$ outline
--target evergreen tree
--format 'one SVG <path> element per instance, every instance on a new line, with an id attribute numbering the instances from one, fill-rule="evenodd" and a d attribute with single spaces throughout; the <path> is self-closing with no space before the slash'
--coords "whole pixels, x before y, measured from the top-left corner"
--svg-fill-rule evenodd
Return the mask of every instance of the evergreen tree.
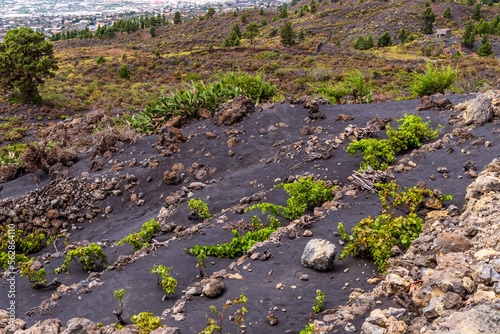
<path id="1" fill-rule="evenodd" d="M 278 17 L 281 19 L 287 18 L 288 17 L 288 13 L 286 3 L 282 6 L 282 8 Z"/>
<path id="2" fill-rule="evenodd" d="M 476 20 L 480 20 L 482 16 L 481 15 L 481 11 L 480 4 L 476 4 L 476 5 L 473 12 L 472 17 L 472 18 Z"/>
<path id="3" fill-rule="evenodd" d="M 238 24 L 234 24 L 231 30 L 229 35 L 225 40 L 222 46 L 222 47 L 227 48 L 225 47 L 239 46 L 240 44 L 241 36 L 241 32 Z"/>
<path id="4" fill-rule="evenodd" d="M 377 45 L 377 47 L 384 47 L 391 46 L 392 44 L 392 40 L 390 35 L 389 32 L 385 32 L 378 40 Z"/>
<path id="5" fill-rule="evenodd" d="M 178 24 L 182 23 L 182 21 L 181 16 L 179 11 L 176 11 L 174 15 L 174 20 L 173 18 L 174 24 Z"/>
<path id="6" fill-rule="evenodd" d="M 264 16 L 264 10 L 262 6 L 259 11 L 259 15 Z"/>
<path id="7" fill-rule="evenodd" d="M 150 33 L 152 38 L 156 37 L 156 30 L 155 26 L 152 26 L 150 29 Z"/>
<path id="8" fill-rule="evenodd" d="M 423 13 L 421 17 L 422 22 L 421 23 L 421 29 L 424 34 L 432 34 L 433 32 L 433 24 L 435 20 L 435 15 L 431 9 L 429 1 L 427 0 L 425 4 L 425 8 Z"/>
<path id="9" fill-rule="evenodd" d="M 304 30 L 305 29 L 301 28 L 298 35 L 299 40 L 303 40 L 305 39 L 305 35 Z"/>
<path id="10" fill-rule="evenodd" d="M 399 39 L 400 43 L 405 43 L 408 37 L 408 34 L 404 28 L 402 28 L 398 33 L 397 38 Z"/>
<path id="11" fill-rule="evenodd" d="M 11 30 L 7 32 L 3 41 L 0 45 L 0 88 L 8 92 L 18 89 L 23 100 L 28 101 L 35 101 L 40 99 L 38 90 L 38 86 L 44 84 L 44 77 L 55 77 L 55 72 L 58 68 L 58 63 L 54 56 L 53 45 L 51 42 L 45 40 L 45 35 L 41 32 L 35 32 L 32 28 L 22 27 Z"/>
<path id="12" fill-rule="evenodd" d="M 129 68 L 127 64 L 124 64 L 119 68 L 118 73 L 118 77 L 130 80 L 131 74 L 130 68 Z"/>
<path id="13" fill-rule="evenodd" d="M 489 6 L 493 6 L 494 2 L 494 0 L 488 0 L 487 5 Z"/>
<path id="14" fill-rule="evenodd" d="M 145 25 L 145 21 L 143 16 L 141 15 L 140 19 L 139 20 L 140 24 L 140 28 L 143 29 L 144 29 Z"/>
<path id="15" fill-rule="evenodd" d="M 254 21 L 246 26 L 245 33 L 245 37 L 251 40 L 251 45 L 253 42 L 253 40 L 259 33 L 258 27 L 256 23 Z"/>
<path id="16" fill-rule="evenodd" d="M 472 6 L 477 2 L 474 0 L 467 0 L 467 5 Z"/>
<path id="17" fill-rule="evenodd" d="M 207 13 L 205 15 L 206 18 L 212 18 L 215 14 L 215 9 L 213 7 L 209 7 L 211 8 L 208 8 Z"/>
<path id="18" fill-rule="evenodd" d="M 317 6 L 316 2 L 314 1 L 316 0 L 311 0 L 310 5 L 310 9 L 309 9 L 311 13 L 312 13 L 316 12 Z"/>
<path id="19" fill-rule="evenodd" d="M 486 57 L 494 55 L 493 54 L 493 50 L 491 47 L 490 41 L 488 40 L 488 36 L 484 35 L 482 40 L 481 41 L 481 45 L 477 50 L 477 54 L 482 57 Z"/>
<path id="20" fill-rule="evenodd" d="M 267 20 L 263 17 L 262 17 L 260 22 L 261 26 L 266 26 L 268 24 Z"/>
<path id="21" fill-rule="evenodd" d="M 285 46 L 291 45 L 295 44 L 295 32 L 294 30 L 291 22 L 286 22 L 282 28 L 280 30 L 281 43 Z"/>
<path id="22" fill-rule="evenodd" d="M 488 34 L 491 32 L 490 25 L 488 22 L 481 21 L 477 26 L 476 31 L 480 36 L 483 36 Z"/>
<path id="23" fill-rule="evenodd" d="M 479 56 L 486 57 L 494 54 L 490 43 L 487 36 L 485 34 L 482 39 L 482 43 L 481 46 L 479 46 L 477 53 Z"/>
<path id="24" fill-rule="evenodd" d="M 461 44 L 463 45 L 470 49 L 474 49 L 475 33 L 475 29 L 474 24 L 470 21 L 466 24 L 465 29 L 462 37 Z"/>
<path id="25" fill-rule="evenodd" d="M 241 20 L 242 24 L 246 24 L 247 20 L 247 14 L 243 14 L 241 17 Z"/>
<path id="26" fill-rule="evenodd" d="M 443 18 L 448 19 L 452 19 L 451 9 L 450 6 L 447 6 L 446 10 L 443 13 Z"/>

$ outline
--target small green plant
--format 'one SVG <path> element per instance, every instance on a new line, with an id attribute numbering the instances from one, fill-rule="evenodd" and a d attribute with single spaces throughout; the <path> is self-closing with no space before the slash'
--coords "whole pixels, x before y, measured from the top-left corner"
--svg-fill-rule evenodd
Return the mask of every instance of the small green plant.
<path id="1" fill-rule="evenodd" d="M 313 334 L 314 332 L 314 324 L 312 323 L 308 323 L 305 327 L 305 329 L 300 331 L 300 333 L 298 334 Z"/>
<path id="2" fill-rule="evenodd" d="M 197 211 L 198 215 L 201 219 L 213 218 L 213 215 L 210 214 L 207 204 L 202 201 L 201 199 L 197 200 L 193 199 L 190 199 L 188 203 L 189 208 L 194 211 Z"/>
<path id="3" fill-rule="evenodd" d="M 362 255 L 367 255 L 373 259 L 381 272 L 385 272 L 389 266 L 388 260 L 392 255 L 392 246 L 399 245 L 408 248 L 413 240 L 417 238 L 421 232 L 423 227 L 423 220 L 417 216 L 415 212 L 418 207 L 423 201 L 426 195 L 433 195 L 432 191 L 426 189 L 410 188 L 406 187 L 404 191 L 393 181 L 388 184 L 375 184 L 380 189 L 379 196 L 382 203 L 383 213 L 374 220 L 370 216 L 361 220 L 352 230 L 352 234 L 350 237 L 346 232 L 341 222 L 338 227 L 339 233 L 347 245 L 339 257 L 340 260 L 345 259 L 347 255 L 355 256 Z M 396 210 L 401 210 L 408 215 L 396 216 Z M 454 197 L 450 195 L 442 198 L 451 199 Z"/>
<path id="4" fill-rule="evenodd" d="M 45 280 L 46 273 L 44 268 L 42 268 L 38 270 L 32 268 L 35 258 L 32 258 L 28 261 L 20 263 L 20 273 L 22 277 L 27 276 L 29 281 L 32 283 L 32 288 L 37 288 L 40 283 L 43 287 L 47 282 L 46 278 Z"/>
<path id="5" fill-rule="evenodd" d="M 117 242 L 117 246 L 118 246 L 126 242 L 133 247 L 134 251 L 138 251 L 145 246 L 149 246 L 149 242 L 151 241 L 154 234 L 158 233 L 162 229 L 159 223 L 153 219 L 152 220 L 143 224 L 138 233 L 134 233 L 130 234 L 123 239 Z"/>
<path id="6" fill-rule="evenodd" d="M 101 64 L 105 63 L 106 60 L 105 59 L 101 54 L 96 60 L 96 63 L 100 65 Z"/>
<path id="7" fill-rule="evenodd" d="M 123 78 L 129 80 L 130 80 L 131 76 L 131 72 L 130 69 L 127 64 L 123 64 L 118 70 L 118 76 L 119 78 Z"/>
<path id="8" fill-rule="evenodd" d="M 365 170 L 370 166 L 376 170 L 386 170 L 390 163 L 394 162 L 396 152 L 412 148 L 417 148 L 421 146 L 423 141 L 434 139 L 438 137 L 437 131 L 429 127 L 430 121 L 423 123 L 421 117 L 405 114 L 404 118 L 398 120 L 401 124 L 396 131 L 389 125 L 387 125 L 387 135 L 389 139 L 378 140 L 372 138 L 368 139 L 364 139 L 350 143 L 347 149 L 348 155 L 354 155 L 357 151 L 361 152 L 364 160 L 360 165 L 360 170 Z"/>
<path id="9" fill-rule="evenodd" d="M 243 304 L 247 304 L 247 297 L 242 294 L 237 298 L 232 301 L 227 301 L 223 308 L 220 312 L 212 305 L 210 306 L 211 312 L 215 315 L 209 319 L 206 329 L 198 334 L 222 334 L 222 328 L 225 317 L 226 319 L 226 314 L 229 308 L 234 305 Z M 238 332 L 240 332 L 240 326 L 244 323 L 245 319 L 244 316 L 248 311 L 244 308 L 246 307 L 242 307 L 238 309 L 233 313 L 235 318 L 235 322 L 238 326 Z"/>
<path id="10" fill-rule="evenodd" d="M 13 238 L 16 249 L 24 254 L 28 254 L 36 252 L 41 250 L 43 242 L 45 239 L 45 235 L 38 230 L 37 230 L 32 233 L 28 234 L 23 237 L 23 230 L 15 230 L 13 233 Z M 4 227 L 0 227 L 0 250 L 6 250 L 8 246 L 9 239 L 7 227 L 3 226 Z"/>
<path id="11" fill-rule="evenodd" d="M 282 217 L 290 221 L 302 216 L 309 205 L 317 206 L 323 202 L 333 199 L 330 192 L 335 188 L 327 188 L 325 181 L 316 181 L 310 176 L 306 178 L 301 176 L 296 182 L 286 184 L 284 183 L 274 186 L 274 188 L 282 188 L 287 192 L 290 197 L 287 201 L 287 206 L 285 207 L 268 203 L 260 203 L 249 207 L 248 211 L 259 209 L 263 212 L 268 212 L 277 217 Z"/>
<path id="12" fill-rule="evenodd" d="M 161 265 L 154 265 L 149 271 L 157 275 L 158 276 L 157 285 L 161 285 L 166 294 L 164 299 L 168 299 L 169 296 L 174 293 L 177 285 L 177 281 L 169 274 L 172 268 Z"/>
<path id="13" fill-rule="evenodd" d="M 253 232 L 249 232 L 245 235 L 241 236 L 236 230 L 232 230 L 232 232 L 235 236 L 230 243 L 216 244 L 218 245 L 211 246 L 201 245 L 203 246 L 196 245 L 192 248 L 186 250 L 188 254 L 195 256 L 199 256 L 202 252 L 208 256 L 223 257 L 227 257 L 232 258 L 237 256 L 241 256 L 244 252 L 248 251 L 255 243 L 265 241 L 272 232 L 276 231 L 277 225 L 272 225 Z"/>
<path id="14" fill-rule="evenodd" d="M 132 316 L 131 319 L 132 323 L 136 324 L 139 328 L 139 333 L 142 334 L 148 334 L 154 330 L 158 328 L 162 327 L 162 323 L 160 317 L 155 317 L 153 313 L 143 312 L 142 312 L 137 315 Z"/>
<path id="15" fill-rule="evenodd" d="M 64 245 L 67 245 L 69 237 L 69 236 L 62 234 L 57 234 L 57 235 L 49 237 L 47 240 L 47 246 L 51 245 L 49 244 L 53 244 L 56 253 L 59 253 L 57 246 L 58 241 L 62 238 L 64 238 Z"/>
<path id="16" fill-rule="evenodd" d="M 318 313 L 322 310 L 323 304 L 323 300 L 324 302 L 325 295 L 321 290 L 317 290 L 316 293 L 317 295 L 315 299 L 316 305 L 312 307 L 312 309 L 316 315 Z"/>
<path id="17" fill-rule="evenodd" d="M 124 288 L 119 290 L 115 290 L 114 293 L 114 295 L 118 300 L 120 304 L 120 310 L 116 311 L 113 311 L 113 312 L 117 318 L 119 324 L 124 325 L 125 323 L 125 322 L 122 317 L 123 311 L 123 299 L 125 292 Z"/>
<path id="18" fill-rule="evenodd" d="M 206 255 L 204 251 L 201 251 L 197 256 L 197 260 L 196 269 L 200 271 L 199 272 L 200 278 L 204 277 L 203 271 L 206 269 L 206 265 L 205 261 L 206 259 Z"/>
<path id="19" fill-rule="evenodd" d="M 439 68 L 431 63 L 427 63 L 427 67 L 425 72 L 421 74 L 416 72 L 413 77 L 413 80 L 410 86 L 416 96 L 430 95 L 437 93 L 444 93 L 444 90 L 450 87 L 454 83 L 457 78 L 457 70 L 453 70 L 450 66 L 444 67 Z"/>
<path id="20" fill-rule="evenodd" d="M 88 246 L 84 247 L 79 247 L 75 249 L 68 252 L 64 262 L 61 268 L 62 272 L 67 272 L 67 268 L 72 259 L 77 263 L 83 263 L 83 269 L 88 271 L 95 270 L 95 265 L 97 260 L 100 260 L 100 266 L 107 266 L 107 257 L 102 248 L 94 243 L 92 243 Z M 59 274 L 59 271 L 55 272 Z"/>

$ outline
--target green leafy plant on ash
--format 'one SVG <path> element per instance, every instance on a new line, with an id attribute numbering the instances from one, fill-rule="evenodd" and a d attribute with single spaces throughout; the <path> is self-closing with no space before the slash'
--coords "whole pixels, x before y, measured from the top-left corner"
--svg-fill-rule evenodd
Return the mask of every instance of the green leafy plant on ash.
<path id="1" fill-rule="evenodd" d="M 56 269 L 56 274 L 59 274 L 61 272 L 67 272 L 67 267 L 73 259 L 77 263 L 83 263 L 83 269 L 89 271 L 95 270 L 96 261 L 100 260 L 99 266 L 107 266 L 107 257 L 102 248 L 94 243 L 92 243 L 88 246 L 84 247 L 79 247 L 68 252 L 64 262 L 60 269 Z"/>
<path id="2" fill-rule="evenodd" d="M 226 319 L 226 314 L 229 308 L 234 305 L 243 304 L 247 304 L 247 297 L 242 294 L 237 298 L 232 301 L 227 301 L 223 308 L 220 312 L 212 304 L 210 307 L 211 311 L 214 315 L 214 317 L 209 318 L 206 329 L 198 334 L 222 334 L 222 328 L 225 317 Z M 241 333 L 241 326 L 245 320 L 245 315 L 248 311 L 243 306 L 234 312 L 233 315 L 235 318 L 235 322 L 238 326 L 238 333 Z"/>
<path id="3" fill-rule="evenodd" d="M 430 121 L 423 123 L 421 117 L 405 114 L 404 118 L 398 120 L 401 124 L 397 130 L 392 128 L 389 123 L 387 126 L 387 135 L 389 139 L 378 140 L 373 138 L 367 139 L 363 139 L 350 143 L 347 149 L 347 154 L 353 155 L 360 151 L 364 160 L 360 164 L 360 170 L 365 170 L 370 166 L 376 170 L 386 170 L 390 163 L 394 162 L 396 153 L 403 150 L 420 147 L 424 141 L 431 140 L 438 137 L 438 131 L 429 127 Z"/>
<path id="4" fill-rule="evenodd" d="M 213 218 L 213 215 L 210 214 L 208 207 L 209 206 L 200 199 L 196 200 L 194 199 L 190 199 L 188 203 L 189 208 L 192 210 L 197 212 L 199 217 L 202 219 Z"/>
<path id="5" fill-rule="evenodd" d="M 117 242 L 117 247 L 118 246 L 126 242 L 133 247 L 134 251 L 138 251 L 145 246 L 149 246 L 149 242 L 151 241 L 153 236 L 161 230 L 161 227 L 159 223 L 153 219 L 152 220 L 143 224 L 138 233 L 134 233 L 130 234 L 123 239 Z"/>
<path id="6" fill-rule="evenodd" d="M 317 295 L 315 299 L 316 304 L 312 308 L 312 309 L 316 315 L 318 313 L 322 310 L 323 304 L 323 300 L 324 302 L 325 295 L 321 290 L 317 290 L 316 293 Z"/>
<path id="7" fill-rule="evenodd" d="M 148 334 L 158 328 L 162 327 L 162 323 L 160 317 L 155 317 L 153 313 L 143 312 L 142 312 L 137 315 L 132 316 L 131 319 L 132 323 L 133 323 L 138 326 L 139 330 L 139 334 Z"/>
<path id="8" fill-rule="evenodd" d="M 388 261 L 392 254 L 392 246 L 398 246 L 409 247 L 414 239 L 418 238 L 422 230 L 424 224 L 421 218 L 416 215 L 415 211 L 421 205 L 426 195 L 433 196 L 432 190 L 426 189 L 419 189 L 415 187 L 410 188 L 406 187 L 404 191 L 393 181 L 388 184 L 383 184 L 377 183 L 376 186 L 380 189 L 379 194 L 384 213 L 374 220 L 370 216 L 361 220 L 352 230 L 352 235 L 350 236 L 346 233 L 343 224 L 339 222 L 338 229 L 342 239 L 348 243 L 340 255 L 339 259 L 345 259 L 347 255 L 356 256 L 364 255 L 373 259 L 378 267 L 380 272 L 386 272 L 390 265 Z M 441 200 L 449 200 L 453 199 L 453 195 L 441 196 Z M 397 210 L 403 211 L 406 215 L 395 216 Z"/>
<path id="9" fill-rule="evenodd" d="M 170 267 L 166 267 L 162 265 L 154 265 L 149 271 L 157 275 L 158 277 L 157 281 L 157 285 L 160 285 L 166 293 L 164 299 L 168 299 L 169 296 L 174 293 L 177 285 L 177 281 L 171 276 L 170 272 L 172 268 Z"/>

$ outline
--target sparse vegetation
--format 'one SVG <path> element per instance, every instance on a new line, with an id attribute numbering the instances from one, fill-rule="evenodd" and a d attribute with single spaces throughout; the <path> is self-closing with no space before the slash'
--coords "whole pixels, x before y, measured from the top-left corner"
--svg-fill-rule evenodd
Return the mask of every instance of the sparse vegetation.
<path id="1" fill-rule="evenodd" d="M 229 308 L 234 305 L 243 304 L 247 304 L 247 297 L 242 294 L 237 298 L 232 301 L 227 301 L 221 311 L 218 311 L 215 306 L 211 305 L 210 309 L 214 316 L 208 319 L 208 323 L 206 329 L 198 334 L 222 334 L 223 327 L 222 326 Z M 237 309 L 233 314 L 235 322 L 239 326 L 243 324 L 245 320 L 244 316 L 248 311 L 244 307 L 240 307 L 242 308 Z M 238 332 L 241 329 L 238 327 Z"/>
<path id="2" fill-rule="evenodd" d="M 158 276 L 157 285 L 161 286 L 165 292 L 165 299 L 168 299 L 169 296 L 174 293 L 177 285 L 177 281 L 170 275 L 171 267 L 166 267 L 162 265 L 154 265 L 149 271 L 157 275 Z"/>
<path id="3" fill-rule="evenodd" d="M 190 199 L 188 203 L 189 208 L 192 210 L 197 212 L 198 216 L 202 219 L 213 218 L 213 215 L 210 214 L 207 204 L 205 203 L 201 200 Z"/>
<path id="4" fill-rule="evenodd" d="M 137 315 L 132 316 L 131 319 L 132 323 L 133 323 L 138 326 L 139 330 L 139 334 L 148 334 L 154 330 L 158 328 L 162 327 L 162 323 L 160 317 L 155 317 L 153 313 L 143 312 L 142 312 Z"/>
<path id="5" fill-rule="evenodd" d="M 63 272 L 67 272 L 68 266 L 73 259 L 77 263 L 83 263 L 83 270 L 91 271 L 96 269 L 96 261 L 100 260 L 99 266 L 107 266 L 107 257 L 102 248 L 94 243 L 89 244 L 91 245 L 85 247 L 83 246 L 77 248 L 69 251 L 66 256 L 64 263 L 61 267 L 61 271 L 56 270 L 56 274 Z"/>
<path id="6" fill-rule="evenodd" d="M 138 233 L 134 233 L 130 234 L 123 239 L 117 242 L 117 247 L 118 246 L 126 242 L 133 247 L 134 251 L 138 251 L 144 246 L 148 247 L 149 243 L 152 239 L 153 235 L 157 233 L 162 229 L 159 223 L 153 219 L 152 220 L 143 224 Z"/>
<path id="7" fill-rule="evenodd" d="M 429 95 L 437 93 L 444 93 L 444 90 L 449 88 L 455 81 L 457 77 L 457 70 L 453 69 L 449 66 L 439 68 L 431 63 L 427 63 L 427 67 L 425 72 L 421 74 L 420 73 L 416 73 L 413 78 L 414 80 L 410 85 L 414 92 L 418 96 Z"/>

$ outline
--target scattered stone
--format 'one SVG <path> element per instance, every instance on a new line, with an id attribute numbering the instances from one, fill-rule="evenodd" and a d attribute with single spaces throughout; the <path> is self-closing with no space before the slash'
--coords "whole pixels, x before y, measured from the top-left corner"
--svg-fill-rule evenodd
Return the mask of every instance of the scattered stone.
<path id="1" fill-rule="evenodd" d="M 223 284 L 222 280 L 211 278 L 204 281 L 202 293 L 206 296 L 212 298 L 216 297 L 222 293 L 225 287 L 224 282 Z"/>
<path id="2" fill-rule="evenodd" d="M 303 232 L 303 236 L 306 237 L 312 237 L 313 235 L 313 234 L 310 230 L 306 230 Z"/>
<path id="3" fill-rule="evenodd" d="M 274 326 L 278 324 L 278 317 L 272 313 L 270 313 L 266 318 L 270 326 Z"/>
<path id="4" fill-rule="evenodd" d="M 215 124 L 220 125 L 232 125 L 238 122 L 250 113 L 254 111 L 254 102 L 250 98 L 239 96 L 232 100 L 223 104 L 223 105 L 215 110 L 214 117 Z"/>

